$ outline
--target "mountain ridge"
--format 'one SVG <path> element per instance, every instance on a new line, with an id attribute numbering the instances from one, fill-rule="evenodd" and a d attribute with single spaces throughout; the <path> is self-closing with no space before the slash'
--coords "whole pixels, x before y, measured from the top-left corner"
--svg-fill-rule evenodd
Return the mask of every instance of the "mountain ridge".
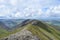
<path id="1" fill-rule="evenodd" d="M 23 22 L 22 25 L 23 25 L 23 28 L 21 29 L 20 31 L 17 32 L 15 32 L 18 33 L 18 32 L 21 33 L 21 30 L 26 30 L 32 33 L 34 35 L 38 36 L 38 39 L 41 39 L 41 40 L 60 40 L 60 31 L 57 30 L 51 26 L 50 26 L 45 23 L 37 20 L 31 20 L 29 19 Z M 13 38 L 10 38 L 10 36 L 9 37 L 7 37 L 8 38 L 8 40 L 10 40 L 11 39 L 12 40 L 13 39 L 14 40 L 14 35 L 17 35 L 15 33 L 13 34 Z M 17 39 L 20 40 L 20 38 L 19 37 L 21 37 L 21 35 L 18 34 L 19 35 L 19 37 L 18 36 L 15 36 L 16 37 L 15 39 Z M 24 31 L 22 31 L 23 32 L 22 35 L 24 35 L 23 33 L 24 33 Z M 31 40 L 31 39 L 28 39 L 28 40 Z M 25 36 L 26 37 L 27 35 Z M 21 27 L 22 27 L 22 26 Z M 26 34 L 26 33 L 25 34 Z M 30 36 L 30 35 L 29 35 Z M 17 38 L 18 37 L 18 38 Z M 23 38 L 23 37 L 22 37 Z M 4 38 L 3 38 L 4 39 Z M 5 38 L 6 39 L 6 38 Z M 10 39 L 9 39 L 10 38 Z M 25 39 L 26 39 L 26 38 Z M 23 40 L 23 39 L 22 39 Z"/>

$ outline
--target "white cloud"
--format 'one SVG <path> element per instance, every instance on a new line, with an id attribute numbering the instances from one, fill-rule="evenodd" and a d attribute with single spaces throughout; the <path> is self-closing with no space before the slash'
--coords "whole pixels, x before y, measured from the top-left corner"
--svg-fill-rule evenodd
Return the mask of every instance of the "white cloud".
<path id="1" fill-rule="evenodd" d="M 9 0 L 10 4 L 14 6 L 17 5 L 17 1 L 19 0 Z"/>
<path id="2" fill-rule="evenodd" d="M 56 14 L 60 13 L 60 5 L 56 6 L 52 9 L 53 14 L 54 13 L 58 13 Z"/>
<path id="3" fill-rule="evenodd" d="M 30 15 L 29 13 L 24 15 L 27 17 L 31 16 Z"/>
<path id="4" fill-rule="evenodd" d="M 4 2 L 4 0 L 0 0 L 0 2 Z"/>
<path id="5" fill-rule="evenodd" d="M 51 13 L 50 14 L 50 10 L 47 10 L 45 14 L 45 17 L 49 17 Z"/>
<path id="6" fill-rule="evenodd" d="M 22 17 L 21 12 L 17 12 L 15 15 L 15 17 L 21 17 L 21 15 Z"/>
<path id="7" fill-rule="evenodd" d="M 7 1 L 7 5 L 5 4 L 3 3 L 5 5 L 0 5 L 0 13 L 1 15 L 5 15 L 5 16 L 9 17 L 10 14 L 11 19 L 14 15 L 14 17 L 21 18 L 25 17 L 32 18 L 36 18 L 37 16 L 37 18 L 42 16 L 47 17 L 48 17 L 52 14 L 54 13 L 55 14 L 60 14 L 60 6 L 55 5 L 57 6 L 53 6 L 56 4 L 55 0 L 8 0 L 4 1 L 6 0 L 0 0 L 0 3 L 5 1 L 6 4 L 6 2 Z M 43 7 L 49 7 L 45 12 L 43 11 L 42 10 Z M 8 4 L 9 4 L 9 5 L 8 6 Z M 53 4 L 53 5 L 52 6 L 52 4 Z M 19 10 L 19 11 L 18 12 L 18 10 Z M 17 12 L 17 13 L 16 14 L 16 12 Z M 12 16 L 12 14 L 13 14 L 13 15 Z"/>
<path id="8" fill-rule="evenodd" d="M 6 6 L 4 5 L 0 5 L 0 8 L 4 8 Z"/>
<path id="9" fill-rule="evenodd" d="M 43 11 L 40 9 L 39 8 L 37 13 L 39 16 L 42 15 Z"/>
<path id="10" fill-rule="evenodd" d="M 0 16 L 3 16 L 1 13 Z"/>
<path id="11" fill-rule="evenodd" d="M 50 6 L 42 15 L 42 16 L 47 18 L 48 17 L 60 17 L 60 5 L 56 6 Z"/>

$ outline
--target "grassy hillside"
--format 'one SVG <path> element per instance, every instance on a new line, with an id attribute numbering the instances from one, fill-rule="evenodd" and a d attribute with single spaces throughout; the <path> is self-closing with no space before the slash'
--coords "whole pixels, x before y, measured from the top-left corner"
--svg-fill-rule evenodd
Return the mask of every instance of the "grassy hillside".
<path id="1" fill-rule="evenodd" d="M 35 21 L 35 22 L 32 23 L 34 24 L 28 24 L 26 27 L 28 28 L 26 29 L 30 31 L 34 34 L 32 35 L 36 35 L 42 40 L 60 40 L 60 31 L 57 30 L 51 26 L 48 25 L 44 23 L 39 21 Z"/>
<path id="2" fill-rule="evenodd" d="M 41 40 L 60 40 L 60 31 L 57 30 L 51 26 L 48 25 L 40 21 L 34 20 L 31 21 L 27 24 L 22 27 L 17 29 L 12 32 L 8 32 L 2 29 L 0 29 L 1 30 L 0 33 L 1 36 L 0 37 L 5 36 L 10 34 L 14 34 L 14 33 L 18 32 L 23 29 L 26 28 L 26 30 L 30 31 L 33 35 L 37 35 Z M 4 31 L 2 31 L 2 30 L 3 30 Z M 1 34 L 2 33 L 2 36 Z M 5 34 L 5 35 L 4 36 L 4 34 Z"/>
<path id="3" fill-rule="evenodd" d="M 35 26 L 30 24 L 26 26 L 29 27 L 26 29 L 32 32 L 34 36 L 35 35 L 36 35 L 42 40 L 50 40 L 51 38 L 51 40 L 55 39 L 56 40 L 60 40 L 60 35 L 59 37 L 60 33 L 56 31 L 55 31 L 50 28 L 47 28 L 51 31 L 45 30 L 45 29 L 38 26 Z"/>
<path id="4" fill-rule="evenodd" d="M 58 20 L 49 20 L 47 21 L 43 21 L 46 23 L 51 26 L 52 26 L 58 30 L 60 31 L 60 21 Z"/>
<path id="5" fill-rule="evenodd" d="M 2 28 L 0 28 L 0 38 L 5 36 L 9 35 L 9 32 L 6 30 Z"/>
<path id="6" fill-rule="evenodd" d="M 0 28 L 0 38 L 2 38 L 8 36 L 17 32 L 18 32 L 24 28 L 25 27 L 21 27 L 12 31 L 11 32 L 6 30 L 7 29 Z"/>

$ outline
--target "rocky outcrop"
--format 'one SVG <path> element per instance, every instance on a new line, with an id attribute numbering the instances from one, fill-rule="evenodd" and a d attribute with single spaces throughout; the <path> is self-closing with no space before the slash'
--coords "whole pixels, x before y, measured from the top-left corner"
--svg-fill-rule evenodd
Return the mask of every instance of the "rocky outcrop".
<path id="1" fill-rule="evenodd" d="M 5 38 L 4 38 L 0 40 L 40 40 L 37 36 L 32 34 L 30 31 L 26 30 L 22 30 L 22 31 L 15 34 L 13 34 Z"/>

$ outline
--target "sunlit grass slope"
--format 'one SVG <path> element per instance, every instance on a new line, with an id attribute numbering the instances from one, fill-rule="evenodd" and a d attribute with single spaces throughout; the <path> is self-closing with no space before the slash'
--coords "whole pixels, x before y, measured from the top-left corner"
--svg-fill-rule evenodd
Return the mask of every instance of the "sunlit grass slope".
<path id="1" fill-rule="evenodd" d="M 18 32 L 24 28 L 25 27 L 21 27 L 21 28 L 16 29 L 12 31 L 11 32 L 6 30 L 7 29 L 0 28 L 0 38 L 6 37 L 10 35 Z"/>
<path id="2" fill-rule="evenodd" d="M 36 35 L 42 40 L 60 40 L 60 37 L 59 34 L 60 36 L 59 31 L 57 34 L 56 31 L 52 31 L 54 30 L 47 28 L 51 31 L 45 30 L 45 29 L 38 26 L 36 26 L 29 24 L 28 26 L 27 24 L 28 28 L 26 29 L 30 31 L 34 34 L 32 35 Z"/>
<path id="3" fill-rule="evenodd" d="M 24 29 L 25 27 L 26 29 L 26 30 L 30 31 L 32 34 L 37 36 L 42 40 L 60 40 L 60 31 L 57 30 L 51 26 L 48 25 L 40 21 L 34 20 L 30 22 L 22 27 L 21 27 L 17 29 L 12 32 L 9 32 L 5 30 L 0 28 L 0 37 L 4 37 L 4 36 L 16 33 Z"/>
<path id="4" fill-rule="evenodd" d="M 26 29 L 30 31 L 34 34 L 32 35 L 36 35 L 42 40 L 60 40 L 60 32 L 52 27 L 48 25 L 47 25 L 44 23 L 37 21 L 39 22 L 35 22 L 35 24 L 28 24 L 26 27 L 28 28 Z"/>
<path id="5" fill-rule="evenodd" d="M 0 38 L 5 36 L 9 35 L 9 32 L 6 30 L 2 28 L 0 28 Z"/>

